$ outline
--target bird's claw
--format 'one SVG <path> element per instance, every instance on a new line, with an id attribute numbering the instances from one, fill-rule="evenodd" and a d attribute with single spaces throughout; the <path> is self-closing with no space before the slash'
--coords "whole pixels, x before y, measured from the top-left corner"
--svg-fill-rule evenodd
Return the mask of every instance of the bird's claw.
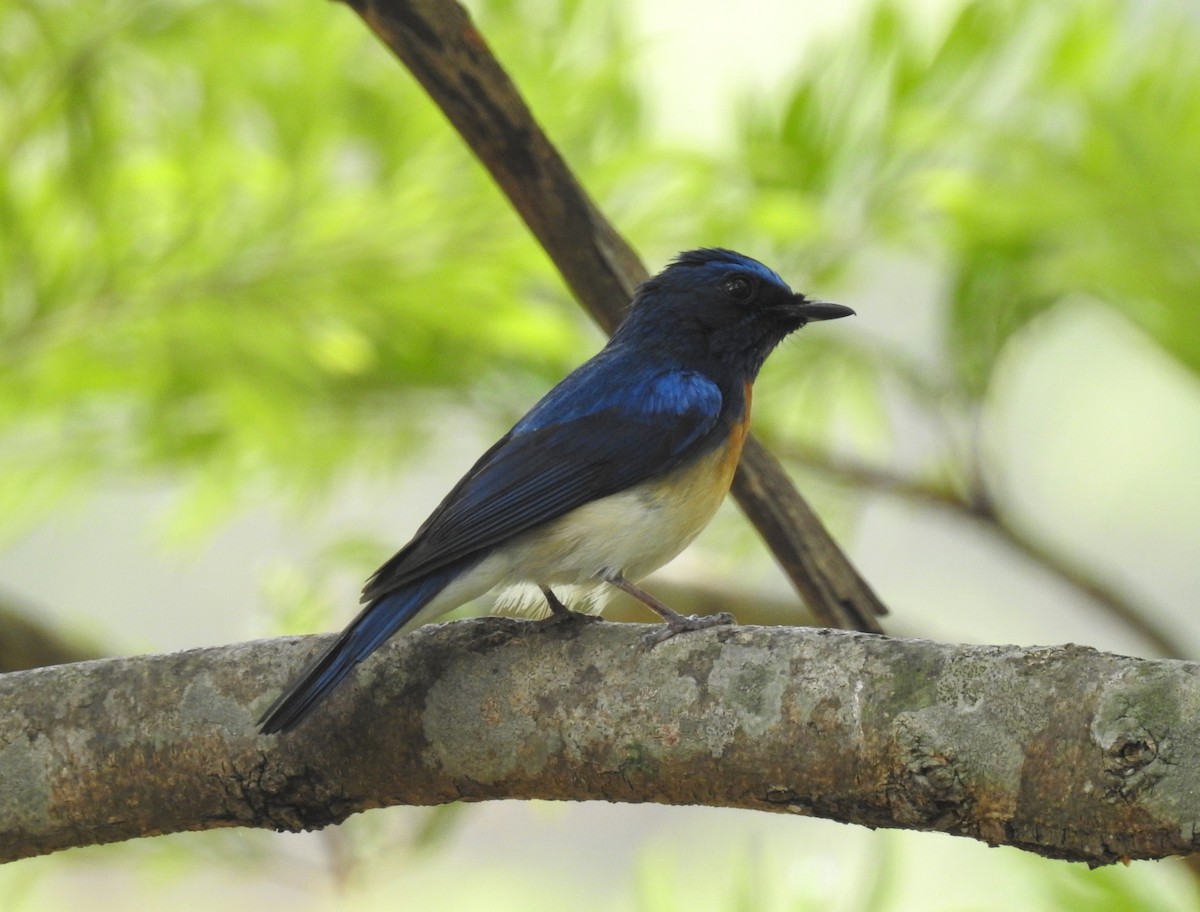
<path id="1" fill-rule="evenodd" d="M 533 621 L 537 630 L 543 630 L 563 625 L 584 625 L 604 621 L 600 615 L 584 613 L 564 608 L 560 611 L 554 611 L 546 617 Z"/>
<path id="2" fill-rule="evenodd" d="M 714 626 L 735 625 L 736 621 L 732 614 L 725 612 L 708 615 L 677 615 L 669 620 L 661 627 L 648 634 L 645 639 L 648 645 L 653 646 L 663 642 L 681 633 L 709 628 Z"/>

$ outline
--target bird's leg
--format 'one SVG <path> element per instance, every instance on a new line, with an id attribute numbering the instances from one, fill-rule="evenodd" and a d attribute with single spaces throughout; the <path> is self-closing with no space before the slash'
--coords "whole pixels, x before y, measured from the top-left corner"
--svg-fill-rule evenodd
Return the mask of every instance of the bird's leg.
<path id="1" fill-rule="evenodd" d="M 549 586 L 541 585 L 540 588 L 547 601 L 551 614 L 537 622 L 541 627 L 549 627 L 564 623 L 586 623 L 602 620 L 599 616 L 586 614 L 569 609 L 555 594 Z"/>
<path id="2" fill-rule="evenodd" d="M 649 642 L 654 645 L 683 632 L 736 623 L 734 617 L 726 612 L 710 615 L 699 616 L 695 615 L 685 616 L 678 613 L 652 595 L 614 571 L 608 570 L 601 573 L 601 578 L 635 598 L 662 617 L 666 623 L 664 628 L 648 637 Z"/>
<path id="3" fill-rule="evenodd" d="M 573 613 L 567 606 L 563 604 L 550 587 L 546 586 L 539 586 L 546 599 L 552 614 L 560 619 L 564 619 L 568 617 Z"/>

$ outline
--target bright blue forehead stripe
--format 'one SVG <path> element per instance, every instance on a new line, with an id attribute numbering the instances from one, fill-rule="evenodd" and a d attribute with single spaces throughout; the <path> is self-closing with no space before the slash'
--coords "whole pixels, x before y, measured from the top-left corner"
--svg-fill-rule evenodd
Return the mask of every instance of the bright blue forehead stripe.
<path id="1" fill-rule="evenodd" d="M 715 273 L 724 271 L 731 267 L 735 267 L 758 276 L 763 280 L 787 288 L 787 285 L 777 273 L 753 258 L 723 248 L 703 248 L 683 253 L 673 261 L 675 265 L 710 270 Z"/>

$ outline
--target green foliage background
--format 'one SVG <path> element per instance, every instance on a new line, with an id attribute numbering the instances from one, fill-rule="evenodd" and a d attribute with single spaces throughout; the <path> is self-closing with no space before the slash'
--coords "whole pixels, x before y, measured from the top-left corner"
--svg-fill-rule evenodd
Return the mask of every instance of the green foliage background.
<path id="1" fill-rule="evenodd" d="M 55 513 L 61 502 L 125 480 L 160 479 L 186 494 L 172 510 L 176 531 L 210 532 L 244 509 L 324 504 L 348 476 L 390 477 L 442 432 L 437 412 L 496 433 L 600 342 L 541 253 L 429 101 L 350 13 L 325 6 L 250 0 L 220 4 L 100 0 L 83 15 L 54 0 L 9 0 L 0 10 L 0 535 L 11 541 Z M 863 284 L 882 260 L 922 263 L 934 345 L 920 356 L 900 340 L 912 299 L 903 287 L 876 317 L 890 332 L 813 333 L 773 361 L 755 421 L 801 475 L 832 452 L 888 467 L 910 450 L 906 427 L 933 427 L 904 478 L 924 495 L 968 505 L 982 497 L 1003 517 L 1012 471 L 982 444 L 1004 367 L 1042 319 L 1071 307 L 1113 314 L 1176 365 L 1191 395 L 1200 369 L 1200 63 L 1196 17 L 1166 4 L 969 2 L 930 16 L 898 2 L 874 5 L 834 40 L 816 46 L 778 92 L 741 99 L 725 142 L 682 148 L 658 134 L 635 64 L 648 50 L 636 40 L 625 7 L 588 0 L 490 0 L 475 10 L 480 26 L 583 181 L 656 269 L 673 251 L 706 243 L 741 248 L 828 297 Z M 674 877 L 670 863 L 643 862 L 634 895 L 611 899 L 612 908 L 831 908 L 828 892 L 788 885 L 785 857 L 735 854 L 727 867 Z M 990 853 L 984 864 L 1008 865 L 1037 884 L 1035 909 L 1115 908 L 1196 908 L 1192 886 L 1165 868 L 1091 875 Z M 403 865 L 433 866 L 450 815 L 419 814 L 402 824 L 365 821 L 327 838 L 341 908 L 370 908 L 378 881 L 351 873 L 402 844 Z M 155 863 L 186 884 L 207 854 L 247 883 L 246 857 L 280 880 L 279 843 L 215 833 L 169 849 L 117 848 L 90 855 L 134 868 Z M 43 879 L 79 873 L 70 860 L 46 859 L 0 878 L 0 894 L 34 909 L 48 896 Z M 302 601 L 305 581 L 343 560 L 366 572 L 379 552 L 331 534 L 330 549 L 277 596 Z M 898 873 L 864 862 L 878 888 L 840 896 L 838 908 L 904 908 Z M 817 489 L 847 524 L 858 486 Z M 341 609 L 322 596 L 298 629 Z M 516 887 L 494 906 L 534 900 Z M 1007 908 L 982 894 L 972 908 Z"/>

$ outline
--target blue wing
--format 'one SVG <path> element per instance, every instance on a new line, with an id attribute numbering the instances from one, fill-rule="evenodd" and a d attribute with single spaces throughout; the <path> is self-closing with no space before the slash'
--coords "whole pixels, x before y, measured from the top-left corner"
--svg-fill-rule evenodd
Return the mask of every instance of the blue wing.
<path id="1" fill-rule="evenodd" d="M 477 462 L 424 524 L 411 543 L 381 567 L 364 588 L 363 600 L 369 603 L 333 643 L 280 696 L 260 719 L 261 732 L 272 733 L 293 729 L 364 659 L 420 611 L 449 582 L 469 569 L 488 548 L 585 503 L 621 491 L 717 444 L 723 437 L 719 429 L 726 405 L 718 385 L 697 372 L 650 367 L 613 345 L 562 382 Z"/>
<path id="2" fill-rule="evenodd" d="M 613 494 L 666 470 L 717 441 L 712 432 L 722 415 L 724 399 L 718 385 L 695 371 L 646 368 L 632 362 L 620 348 L 608 348 L 560 383 L 474 465 L 423 525 L 411 543 L 382 566 L 366 584 L 362 601 L 371 602 L 433 571 L 564 514 L 585 503 Z"/>

